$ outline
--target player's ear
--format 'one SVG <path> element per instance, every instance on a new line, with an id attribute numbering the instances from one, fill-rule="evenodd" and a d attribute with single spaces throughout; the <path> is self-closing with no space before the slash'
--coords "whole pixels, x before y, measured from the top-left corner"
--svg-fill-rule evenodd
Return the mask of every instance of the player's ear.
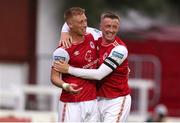
<path id="1" fill-rule="evenodd" d="M 71 29 L 72 28 L 72 24 L 69 24 L 69 28 Z"/>
<path id="2" fill-rule="evenodd" d="M 67 25 L 70 27 L 68 28 L 72 28 L 72 20 L 69 20 L 67 23 Z"/>

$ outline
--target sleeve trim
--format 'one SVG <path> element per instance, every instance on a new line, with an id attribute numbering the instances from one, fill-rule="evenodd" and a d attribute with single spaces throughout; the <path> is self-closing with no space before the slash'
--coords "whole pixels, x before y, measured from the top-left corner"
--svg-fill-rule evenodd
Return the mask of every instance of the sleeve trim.
<path id="1" fill-rule="evenodd" d="M 106 61 L 103 63 L 113 70 L 115 70 L 115 68 L 107 62 Z"/>
<path id="2" fill-rule="evenodd" d="M 120 66 L 119 65 L 116 61 L 109 57 L 105 59 L 104 64 L 111 68 L 113 70 L 114 70 L 118 67 L 116 66 Z"/>

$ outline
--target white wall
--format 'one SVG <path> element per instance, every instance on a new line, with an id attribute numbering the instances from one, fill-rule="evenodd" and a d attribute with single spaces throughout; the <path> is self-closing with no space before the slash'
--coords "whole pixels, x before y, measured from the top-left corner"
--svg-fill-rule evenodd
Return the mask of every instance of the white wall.
<path id="1" fill-rule="evenodd" d="M 0 63 L 0 106 L 8 108 L 23 109 L 24 107 L 24 106 L 20 104 L 23 102 L 20 102 L 16 99 L 20 97 L 22 97 L 22 93 L 21 88 L 23 85 L 24 84 L 28 82 L 28 64 L 24 63 Z"/>
<path id="2" fill-rule="evenodd" d="M 61 22 L 60 20 L 63 20 L 63 16 L 60 12 L 61 9 L 63 5 L 63 2 L 60 0 L 38 0 L 38 4 L 37 21 L 37 42 L 36 46 L 37 50 L 36 54 L 37 56 L 37 82 L 40 84 L 44 84 L 48 85 L 50 82 L 50 75 L 51 61 L 51 57 L 54 49 L 57 47 L 60 36 Z"/>
<path id="3" fill-rule="evenodd" d="M 58 45 L 58 42 L 60 38 L 61 22 L 60 20 L 63 20 L 63 16 L 60 11 L 61 11 L 63 4 L 64 3 L 60 0 L 38 0 L 37 21 L 37 33 L 36 46 L 37 64 L 37 83 L 40 85 L 52 85 L 50 79 L 50 72 L 51 68 L 52 54 L 55 49 Z M 47 110 L 49 106 L 49 98 L 45 96 L 38 96 L 38 108 L 43 110 Z"/>

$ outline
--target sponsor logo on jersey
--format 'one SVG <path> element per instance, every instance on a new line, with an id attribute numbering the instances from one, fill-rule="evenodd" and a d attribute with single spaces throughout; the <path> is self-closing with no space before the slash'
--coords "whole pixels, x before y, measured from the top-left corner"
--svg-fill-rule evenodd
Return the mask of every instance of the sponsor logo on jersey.
<path id="1" fill-rule="evenodd" d="M 100 59 L 97 59 L 89 63 L 82 67 L 82 68 L 87 69 L 87 68 L 90 69 L 94 68 L 94 64 L 96 66 L 99 60 Z"/>
<path id="2" fill-rule="evenodd" d="M 95 46 L 93 42 L 91 40 L 90 43 L 90 47 L 93 49 L 95 49 Z"/>
<path id="3" fill-rule="evenodd" d="M 121 53 L 119 53 L 115 51 L 113 51 L 112 56 L 112 57 L 116 57 L 121 59 L 125 56 Z"/>
<path id="4" fill-rule="evenodd" d="M 65 61 L 66 58 L 61 56 L 54 56 L 54 60 L 61 60 Z"/>
<path id="5" fill-rule="evenodd" d="M 97 29 L 95 29 L 93 30 L 97 33 L 99 33 L 101 32 Z"/>
<path id="6" fill-rule="evenodd" d="M 74 54 L 76 56 L 77 56 L 81 53 L 79 51 L 75 51 Z"/>

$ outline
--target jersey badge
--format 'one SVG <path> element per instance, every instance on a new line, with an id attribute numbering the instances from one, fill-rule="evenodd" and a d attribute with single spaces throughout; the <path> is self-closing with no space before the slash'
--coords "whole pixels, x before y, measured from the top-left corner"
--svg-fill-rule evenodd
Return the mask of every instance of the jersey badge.
<path id="1" fill-rule="evenodd" d="M 119 53 L 115 51 L 113 51 L 112 56 L 112 57 L 116 57 L 121 59 L 125 56 L 121 53 Z"/>
<path id="2" fill-rule="evenodd" d="M 90 47 L 93 49 L 95 49 L 95 46 L 93 42 L 91 40 L 90 43 Z"/>
<path id="3" fill-rule="evenodd" d="M 97 33 L 99 33 L 101 32 L 97 29 L 95 29 L 93 30 Z"/>
<path id="4" fill-rule="evenodd" d="M 104 61 L 108 55 L 107 51 L 105 54 L 104 52 L 103 59 Z"/>
<path id="5" fill-rule="evenodd" d="M 65 61 L 66 58 L 61 56 L 54 56 L 54 60 L 61 60 Z"/>

